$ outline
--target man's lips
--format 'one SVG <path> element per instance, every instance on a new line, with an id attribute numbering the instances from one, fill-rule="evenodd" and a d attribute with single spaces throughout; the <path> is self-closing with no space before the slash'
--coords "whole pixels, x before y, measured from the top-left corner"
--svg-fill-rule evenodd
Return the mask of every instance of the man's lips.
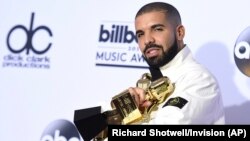
<path id="1" fill-rule="evenodd" d="M 160 51 L 160 49 L 158 48 L 152 47 L 154 48 L 150 48 L 146 50 L 145 55 L 149 58 L 153 57 L 158 56 L 158 55 Z"/>

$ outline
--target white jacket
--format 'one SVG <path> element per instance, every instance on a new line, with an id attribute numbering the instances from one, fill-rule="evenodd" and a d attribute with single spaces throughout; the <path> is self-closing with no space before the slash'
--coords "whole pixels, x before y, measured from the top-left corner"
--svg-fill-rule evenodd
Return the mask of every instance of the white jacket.
<path id="1" fill-rule="evenodd" d="M 194 60 L 190 51 L 186 45 L 168 64 L 160 68 L 163 75 L 169 77 L 170 81 L 175 84 L 175 89 L 173 93 L 159 106 L 157 111 L 152 112 L 151 119 L 149 124 L 225 124 L 224 115 L 224 109 L 221 95 L 219 86 L 216 80 L 212 74 L 205 68 Z M 177 100 L 180 102 L 173 104 L 172 100 Z"/>

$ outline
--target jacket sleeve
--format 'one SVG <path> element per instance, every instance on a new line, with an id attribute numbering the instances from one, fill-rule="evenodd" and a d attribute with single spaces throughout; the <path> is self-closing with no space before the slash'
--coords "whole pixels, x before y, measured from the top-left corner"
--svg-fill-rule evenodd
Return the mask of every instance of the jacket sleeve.
<path id="1" fill-rule="evenodd" d="M 223 105 L 220 90 L 215 78 L 211 74 L 207 72 L 193 71 L 179 78 L 176 83 L 174 92 L 172 94 L 163 104 L 159 105 L 159 110 L 152 114 L 152 118 L 149 124 L 224 124 L 224 118 Z"/>

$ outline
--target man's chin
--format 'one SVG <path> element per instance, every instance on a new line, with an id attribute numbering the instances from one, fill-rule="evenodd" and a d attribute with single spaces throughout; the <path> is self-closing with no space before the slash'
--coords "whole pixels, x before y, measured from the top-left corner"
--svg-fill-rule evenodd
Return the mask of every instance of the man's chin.
<path id="1" fill-rule="evenodd" d="M 154 59 L 149 59 L 151 60 L 147 60 L 148 65 L 151 67 L 160 67 L 160 64 L 158 60 Z"/>

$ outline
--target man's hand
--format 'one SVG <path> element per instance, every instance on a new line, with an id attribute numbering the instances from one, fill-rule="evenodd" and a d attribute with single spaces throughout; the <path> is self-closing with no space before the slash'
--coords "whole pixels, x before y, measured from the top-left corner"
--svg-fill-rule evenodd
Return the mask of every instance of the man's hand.
<path id="1" fill-rule="evenodd" d="M 130 93 L 135 100 L 137 105 L 139 108 L 140 109 L 144 109 L 152 105 L 152 102 L 148 100 L 146 100 L 146 93 L 143 89 L 136 87 L 131 87 L 128 89 Z"/>

